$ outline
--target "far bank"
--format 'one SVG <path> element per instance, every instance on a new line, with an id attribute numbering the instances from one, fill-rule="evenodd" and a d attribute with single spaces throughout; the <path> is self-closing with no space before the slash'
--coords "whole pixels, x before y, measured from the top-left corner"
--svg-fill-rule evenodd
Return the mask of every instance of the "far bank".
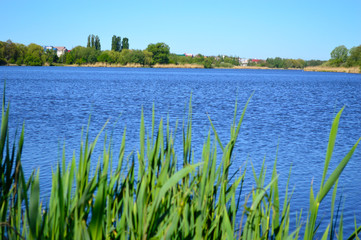
<path id="1" fill-rule="evenodd" d="M 98 63 L 90 64 L 91 63 L 78 65 L 79 64 L 56 64 L 51 66 L 77 67 L 101 67 L 124 68 L 168 68 L 189 69 L 205 69 L 204 65 L 196 64 L 157 64 L 150 66 L 146 65 L 144 66 L 140 64 L 133 63 L 129 63 L 125 65 L 113 63 L 97 62 Z M 306 67 L 302 69 L 298 68 L 290 68 L 286 69 L 282 68 L 273 68 L 257 66 L 235 66 L 231 67 L 216 67 L 213 69 L 240 69 L 263 70 L 300 70 L 312 72 L 333 72 L 348 73 L 352 73 L 361 74 L 361 67 L 348 67 L 350 68 L 342 67 L 330 67 L 322 66 L 310 67 Z M 19 65 L 13 64 L 9 64 L 6 66 L 17 66 Z M 20 66 L 25 66 L 24 64 Z M 48 64 L 44 66 L 49 66 Z"/>

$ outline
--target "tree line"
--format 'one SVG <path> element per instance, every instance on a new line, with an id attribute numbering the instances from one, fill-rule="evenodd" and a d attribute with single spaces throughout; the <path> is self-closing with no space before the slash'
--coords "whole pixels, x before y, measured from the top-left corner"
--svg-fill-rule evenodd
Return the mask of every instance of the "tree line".
<path id="1" fill-rule="evenodd" d="M 55 49 L 44 50 L 42 46 L 32 43 L 27 46 L 23 44 L 14 43 L 10 40 L 4 42 L 0 41 L 0 65 L 12 64 L 34 66 L 72 64 L 92 64 L 99 62 L 124 65 L 131 64 L 138 64 L 144 66 L 150 66 L 156 64 L 173 64 L 177 65 L 192 64 L 200 65 L 206 68 L 231 68 L 242 65 L 239 57 L 231 56 L 203 56 L 201 53 L 193 56 L 178 55 L 170 52 L 170 47 L 164 43 L 150 43 L 145 50 L 129 49 L 129 38 L 113 35 L 111 42 L 111 50 L 102 51 L 99 36 L 91 34 L 87 39 L 87 46 L 76 46 L 70 51 L 58 56 Z M 337 46 L 331 53 L 331 59 L 328 61 L 314 60 L 292 59 L 282 58 L 278 57 L 255 61 L 249 58 L 248 66 L 255 66 L 286 69 L 291 68 L 297 68 L 301 69 L 308 66 L 317 66 L 321 65 L 336 66 L 361 66 L 361 45 L 348 50 L 345 46 Z"/>
<path id="2" fill-rule="evenodd" d="M 57 54 L 55 50 L 45 50 L 42 46 L 32 43 L 27 46 L 23 44 L 15 43 L 10 40 L 4 42 L 0 41 L 0 65 L 13 64 L 22 65 L 24 64 L 30 66 L 41 66 L 47 63 L 51 63 L 55 62 L 62 61 L 62 58 L 58 58 Z"/>

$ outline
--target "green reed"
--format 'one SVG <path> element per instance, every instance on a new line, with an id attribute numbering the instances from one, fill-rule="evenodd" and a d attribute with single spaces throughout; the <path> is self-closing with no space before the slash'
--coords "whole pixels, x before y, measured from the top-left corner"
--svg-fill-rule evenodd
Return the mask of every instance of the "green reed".
<path id="1" fill-rule="evenodd" d="M 106 135 L 103 144 L 103 152 L 93 172 L 91 167 L 94 149 L 105 126 L 92 142 L 86 129 L 80 145 L 79 157 L 66 160 L 64 150 L 62 159 L 52 172 L 52 185 L 50 198 L 47 205 L 40 202 L 39 171 L 33 173 L 29 178 L 25 179 L 21 165 L 21 155 L 24 138 L 24 125 L 21 131 L 17 146 L 9 143 L 9 129 L 8 125 L 9 107 L 5 108 L 3 99 L 0 144 L 1 157 L 0 186 L 0 239 L 237 239 L 297 239 L 301 237 L 301 228 L 305 239 L 312 239 L 321 233 L 322 239 L 333 238 L 343 239 L 343 214 L 339 219 L 338 230 L 334 223 L 335 200 L 339 176 L 350 159 L 360 140 L 359 139 L 326 180 L 327 172 L 335 143 L 339 121 L 343 108 L 337 115 L 333 122 L 331 129 L 320 190 L 314 193 L 312 184 L 310 190 L 310 204 L 306 221 L 301 219 L 302 209 L 295 221 L 295 226 L 290 226 L 291 194 L 286 185 L 283 204 L 279 199 L 277 160 L 275 160 L 270 181 L 266 183 L 266 168 L 264 162 L 258 175 L 252 165 L 256 186 L 251 193 L 242 194 L 242 188 L 245 180 L 246 168 L 240 169 L 235 176 L 230 176 L 229 171 L 232 165 L 233 152 L 249 100 L 245 105 L 240 119 L 236 121 L 237 105 L 236 105 L 230 140 L 226 144 L 222 142 L 210 118 L 209 119 L 213 134 L 209 132 L 200 157 L 194 156 L 192 149 L 192 109 L 190 101 L 187 121 L 183 123 L 183 167 L 178 170 L 178 159 L 174 147 L 175 133 L 170 130 L 169 121 L 164 124 L 161 119 L 156 136 L 154 106 L 153 109 L 151 131 L 146 131 L 143 110 L 141 114 L 140 135 L 140 150 L 125 159 L 126 128 L 123 133 L 117 166 L 111 166 L 114 158 L 111 141 Z M 332 188 L 332 198 L 331 217 L 327 229 L 320 229 L 317 221 L 319 205 Z M 348 239 L 356 238 L 361 228 L 355 225 L 355 232 Z M 135 173 L 135 161 L 138 162 L 138 174 Z M 221 161 L 216 159 L 222 155 Z"/>

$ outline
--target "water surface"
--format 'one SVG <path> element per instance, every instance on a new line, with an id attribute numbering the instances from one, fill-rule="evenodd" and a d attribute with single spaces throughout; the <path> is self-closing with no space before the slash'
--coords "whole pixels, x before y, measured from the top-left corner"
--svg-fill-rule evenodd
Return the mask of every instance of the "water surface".
<path id="1" fill-rule="evenodd" d="M 330 166 L 330 172 L 334 169 L 361 135 L 361 75 L 353 74 L 305 72 L 301 71 L 271 70 L 167 69 L 91 68 L 39 67 L 0 67 L 1 87 L 6 79 L 6 99 L 11 102 L 10 126 L 13 130 L 25 121 L 25 143 L 23 155 L 23 165 L 27 175 L 34 169 L 40 169 L 42 196 L 48 196 L 51 180 L 51 168 L 55 167 L 61 155 L 61 149 L 65 142 L 67 159 L 78 152 L 82 127 L 86 127 L 89 116 L 91 114 L 90 134 L 93 138 L 109 118 L 110 123 L 106 131 L 113 135 L 115 150 L 120 144 L 120 138 L 125 125 L 127 129 L 127 153 L 137 149 L 139 136 L 140 113 L 143 106 L 148 127 L 151 120 L 151 110 L 154 102 L 158 123 L 161 118 L 166 119 L 169 113 L 170 123 L 174 130 L 177 119 L 181 122 L 187 111 L 185 108 L 192 94 L 193 118 L 193 145 L 196 161 L 200 161 L 200 151 L 210 128 L 207 113 L 211 118 L 223 142 L 229 140 L 230 126 L 232 122 L 234 106 L 236 98 L 241 109 L 249 97 L 254 92 L 246 114 L 236 148 L 232 172 L 247 162 L 252 162 L 258 172 L 264 158 L 270 173 L 272 168 L 278 145 L 278 171 L 280 175 L 280 184 L 284 189 L 290 167 L 292 166 L 290 189 L 295 188 L 292 203 L 292 209 L 307 209 L 309 202 L 309 192 L 312 179 L 316 190 L 320 184 L 330 127 L 334 116 L 342 107 L 346 106 L 341 119 L 335 151 Z M 343 173 L 339 185 L 339 191 L 345 200 L 344 218 L 345 222 L 345 231 L 349 233 L 354 229 L 353 223 L 355 215 L 360 225 L 361 213 L 360 207 L 361 181 L 361 149 L 357 150 Z M 322 203 L 321 216 L 327 217 L 330 211 L 329 200 Z M 246 183 L 246 192 L 251 190 L 253 180 Z M 181 138 L 178 136 L 176 144 L 181 149 Z M 248 168 L 248 179 L 252 177 L 251 168 Z M 97 161 L 94 157 L 94 168 Z M 180 126 L 177 133 L 181 133 Z"/>

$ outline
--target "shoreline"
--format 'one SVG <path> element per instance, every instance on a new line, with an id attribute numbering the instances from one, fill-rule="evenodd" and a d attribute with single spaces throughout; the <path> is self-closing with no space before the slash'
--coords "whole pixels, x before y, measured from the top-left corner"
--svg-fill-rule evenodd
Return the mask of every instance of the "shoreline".
<path id="1" fill-rule="evenodd" d="M 74 64 L 69 65 L 65 64 L 57 64 L 52 66 L 46 65 L 43 66 L 52 67 L 62 66 L 65 67 L 101 67 L 122 68 L 167 68 L 172 69 L 170 68 L 187 69 L 205 69 L 203 65 L 197 64 L 156 64 L 152 66 L 144 66 L 140 64 L 129 64 L 123 65 L 110 63 L 98 62 L 94 64 L 84 64 L 80 65 Z M 231 68 L 227 68 L 217 67 L 211 69 L 238 69 L 243 70 L 241 69 L 256 70 L 295 70 L 309 72 L 331 72 L 348 73 L 361 74 L 361 67 L 348 67 L 350 68 L 342 67 L 328 67 L 320 66 L 310 67 L 306 67 L 302 69 L 296 68 L 282 69 L 284 68 L 273 68 L 257 66 L 235 66 Z M 17 66 L 19 65 L 13 64 L 12 63 L 4 66 Z M 24 64 L 20 66 L 25 66 Z"/>
<path id="2" fill-rule="evenodd" d="M 331 67 L 321 66 L 318 66 L 314 67 L 308 67 L 304 68 L 304 71 L 317 72 L 331 72 L 348 73 L 353 73 L 360 74 L 361 72 L 361 67 L 348 67 L 350 68 L 342 67 Z"/>

